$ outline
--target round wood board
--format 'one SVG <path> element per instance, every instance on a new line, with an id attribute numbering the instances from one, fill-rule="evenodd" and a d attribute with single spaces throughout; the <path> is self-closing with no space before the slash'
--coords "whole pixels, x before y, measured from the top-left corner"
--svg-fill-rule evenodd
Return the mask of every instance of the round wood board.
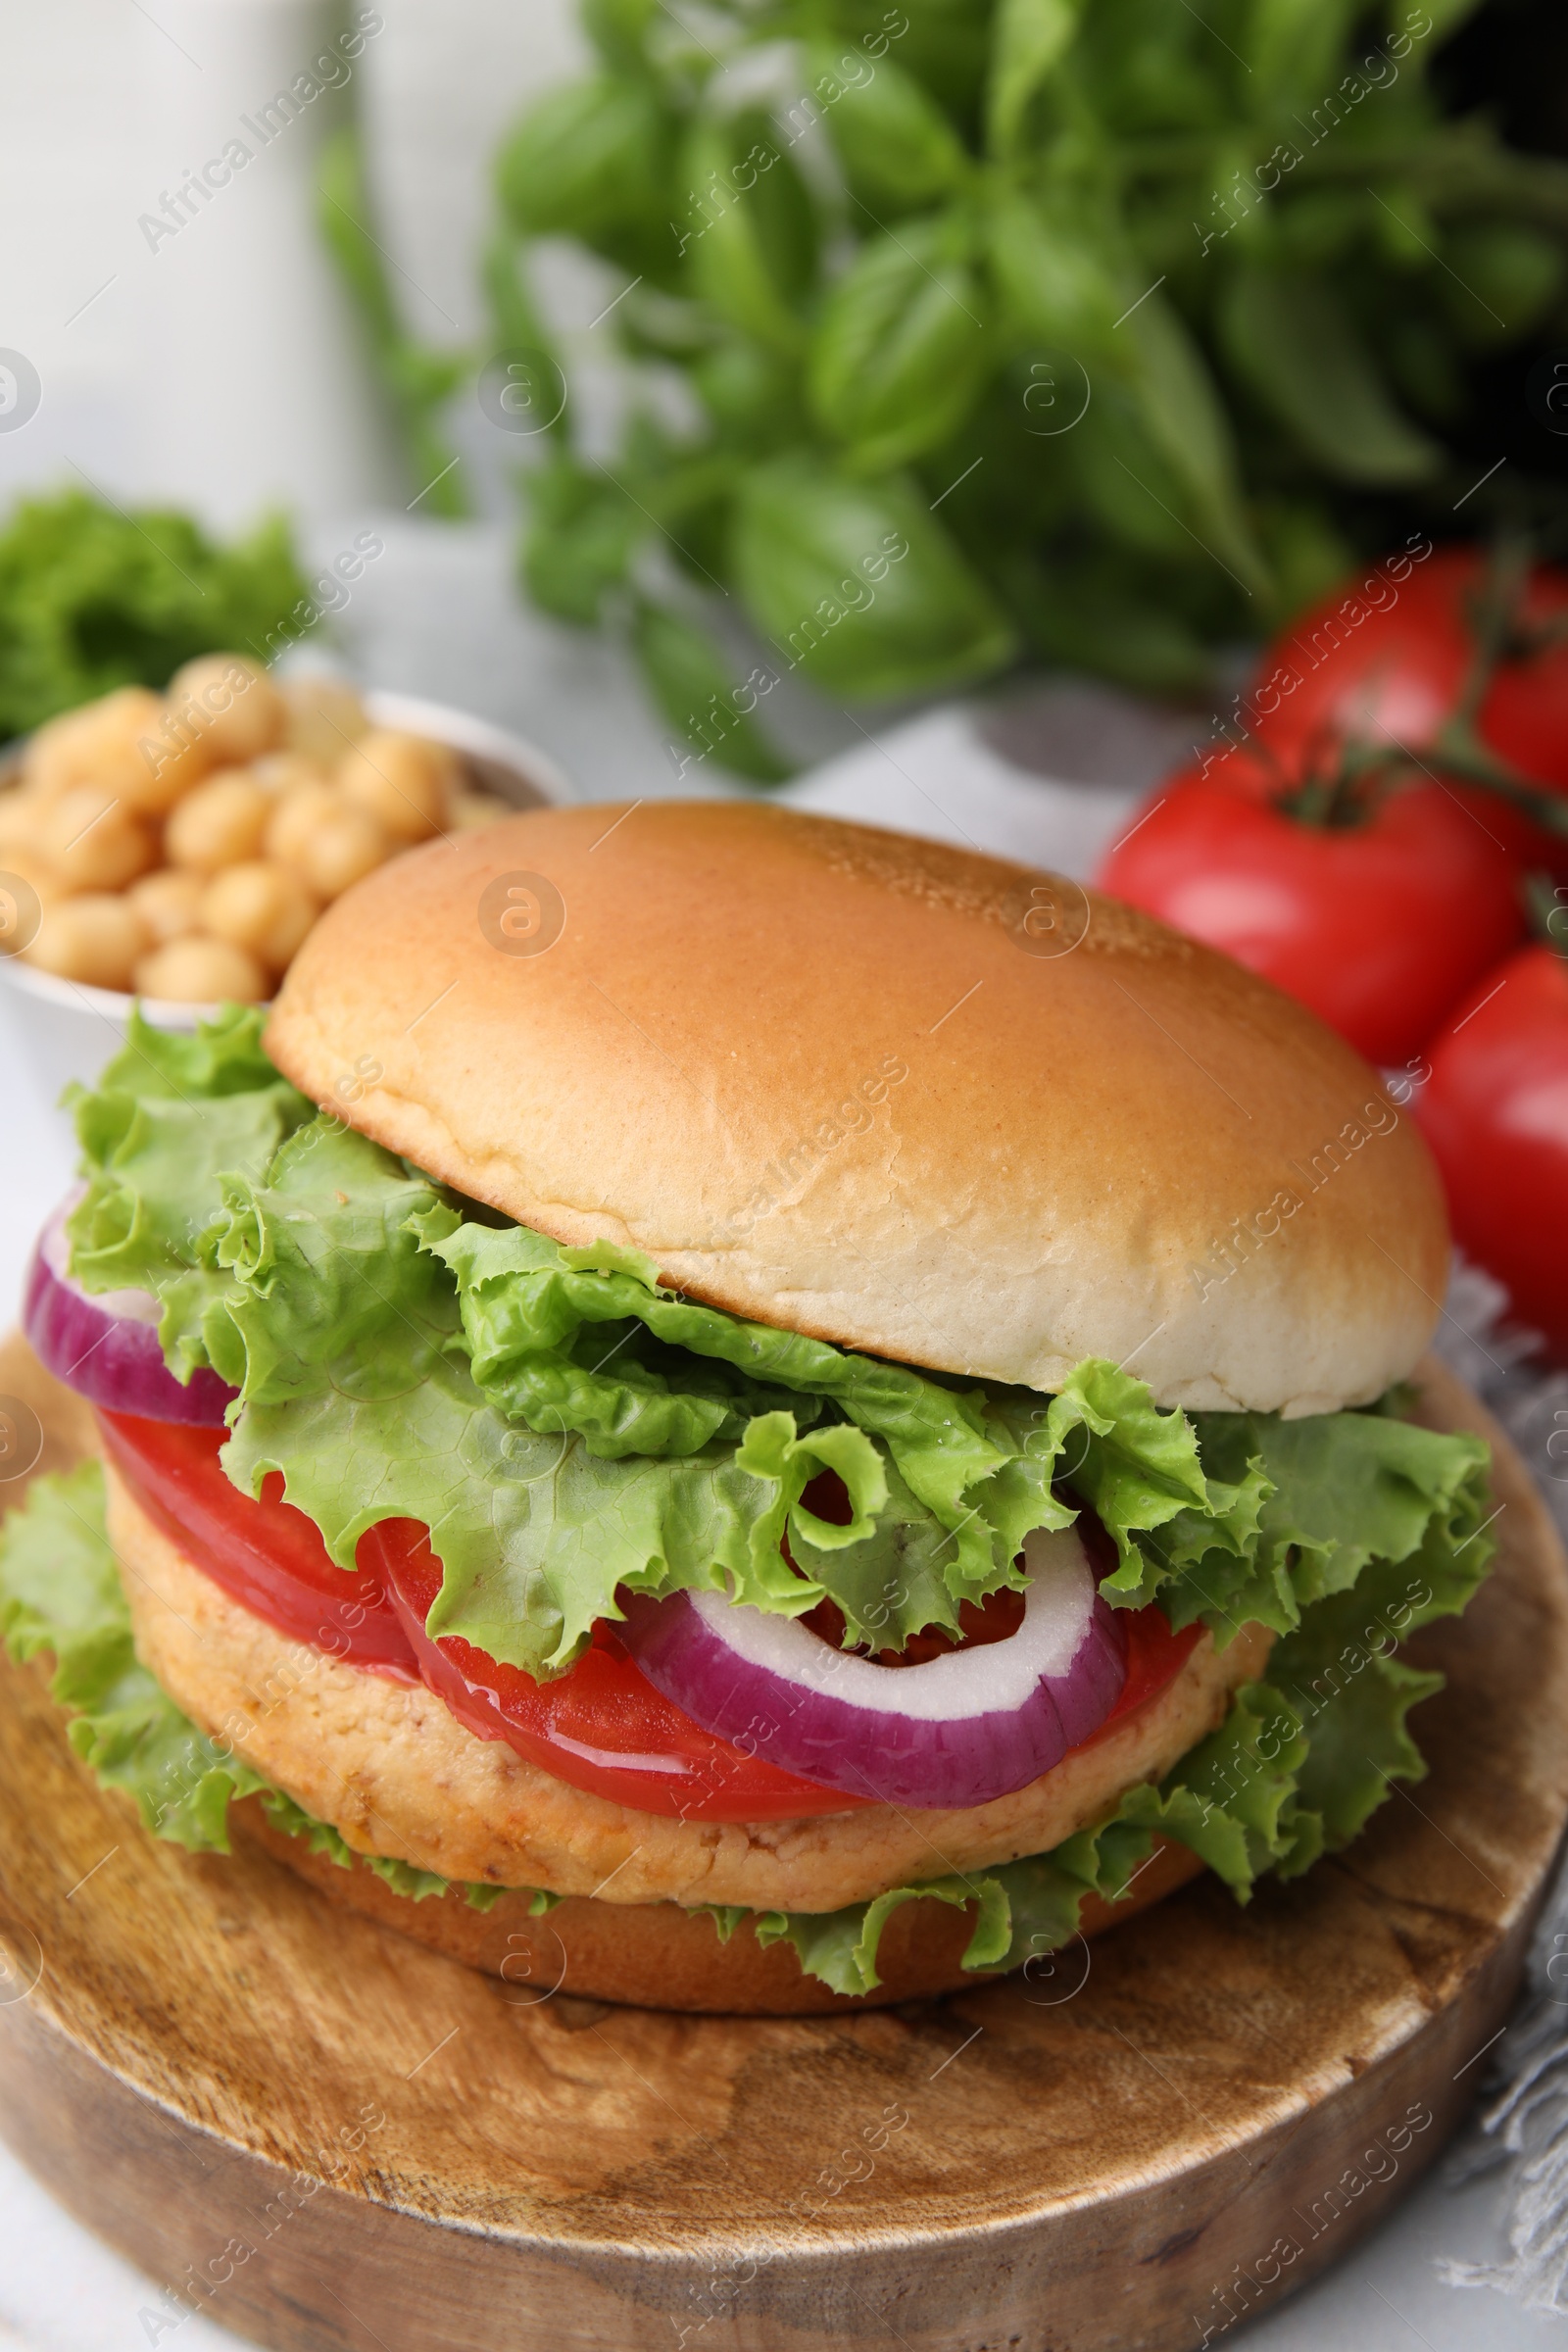
<path id="1" fill-rule="evenodd" d="M 851 2342 L 939 2352 L 1058 2352 L 1195 2345 L 1307 2278 L 1390 2212 L 1459 2119 L 1505 2015 L 1568 1805 L 1568 1573 L 1549 1523 L 1507 1441 L 1446 1372 L 1426 1368 L 1424 1410 L 1437 1425 L 1481 1428 L 1495 1446 L 1500 1562 L 1461 1624 L 1431 1628 L 1410 1649 L 1451 1679 L 1416 1719 L 1432 1777 L 1394 1795 L 1354 1846 L 1242 1910 L 1208 1878 L 1058 1963 L 1059 1973 L 886 2011 L 792 2019 L 693 2018 L 535 1994 L 491 1981 L 318 1897 L 253 1844 L 207 1858 L 155 1842 L 74 1761 L 38 1671 L 5 1668 L 0 1693 L 0 2120 L 13 2146 L 65 2204 L 150 2274 L 142 2332 L 155 2345 L 181 2317 L 180 2288 L 218 2321 L 289 2352 L 509 2352 L 538 2342 L 557 2352 L 808 2352 Z M 0 1393 L 30 1399 L 45 1428 L 44 1468 L 76 1457 L 86 1418 L 15 1343 L 0 1352 Z"/>

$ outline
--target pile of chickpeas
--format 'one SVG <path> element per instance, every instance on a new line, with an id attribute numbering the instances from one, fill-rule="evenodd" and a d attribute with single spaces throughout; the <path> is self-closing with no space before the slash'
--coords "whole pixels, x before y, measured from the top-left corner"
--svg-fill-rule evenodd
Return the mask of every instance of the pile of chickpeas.
<path id="1" fill-rule="evenodd" d="M 164 695 L 128 686 L 46 723 L 28 742 L 17 784 L 0 792 L 0 872 L 16 873 L 37 893 L 42 918 L 24 957 L 41 969 L 78 982 L 185 1004 L 268 999 L 323 906 L 392 855 L 435 833 L 493 821 L 506 805 L 464 788 L 461 765 L 448 747 L 400 731 L 372 728 L 355 693 L 335 679 L 312 676 L 280 684 L 241 656 L 214 654 L 182 667 Z"/>

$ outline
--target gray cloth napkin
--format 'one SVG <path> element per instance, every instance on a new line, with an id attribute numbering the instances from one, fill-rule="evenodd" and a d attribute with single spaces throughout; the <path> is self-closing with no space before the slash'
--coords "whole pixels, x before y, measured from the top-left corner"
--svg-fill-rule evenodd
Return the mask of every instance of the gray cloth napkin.
<path id="1" fill-rule="evenodd" d="M 1511 2255 L 1493 2264 L 1439 2257 L 1438 2274 L 1452 2287 L 1494 2287 L 1532 2310 L 1568 2317 L 1568 1865 L 1561 1862 L 1534 1936 L 1522 2004 L 1499 2041 L 1492 2063 L 1486 2100 L 1448 2160 L 1447 2177 L 1455 2186 L 1504 2165 L 1511 2167 L 1503 2220 Z M 1462 1264 L 1455 1268 L 1437 1349 L 1482 1397 L 1517 1445 L 1565 1541 L 1568 1537 L 1568 1372 L 1542 1372 L 1533 1358 L 1533 1339 L 1505 1321 L 1505 1295 L 1485 1273 Z"/>

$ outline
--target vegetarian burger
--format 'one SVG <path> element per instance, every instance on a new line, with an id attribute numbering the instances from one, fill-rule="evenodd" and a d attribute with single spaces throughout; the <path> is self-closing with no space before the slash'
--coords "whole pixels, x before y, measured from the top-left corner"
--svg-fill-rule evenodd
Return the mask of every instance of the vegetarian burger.
<path id="1" fill-rule="evenodd" d="M 1260 1873 L 1295 1874 L 1355 1834 L 1396 1776 L 1421 1773 L 1404 1715 L 1437 1683 L 1391 1654 L 1410 1628 L 1462 1607 L 1486 1564 L 1485 1447 L 1404 1419 L 1401 1388 L 1432 1329 L 1448 1243 L 1426 1149 L 1369 1068 L 1262 980 L 1113 902 L 985 857 L 751 805 L 638 805 L 540 811 L 401 857 L 333 905 L 298 955 L 270 1017 L 231 1009 L 189 1038 L 141 1026 L 77 1108 L 85 1186 L 39 1244 L 26 1315 L 36 1351 L 95 1405 L 103 1460 L 34 1494 L 0 1554 L 0 1600 L 15 1644 L 71 1654 L 75 1745 L 166 1837 L 222 1847 L 230 1813 L 324 1890 L 526 1986 L 695 2009 L 786 2010 L 932 1991 L 1039 1957 L 1209 1866 L 1245 1900 Z"/>

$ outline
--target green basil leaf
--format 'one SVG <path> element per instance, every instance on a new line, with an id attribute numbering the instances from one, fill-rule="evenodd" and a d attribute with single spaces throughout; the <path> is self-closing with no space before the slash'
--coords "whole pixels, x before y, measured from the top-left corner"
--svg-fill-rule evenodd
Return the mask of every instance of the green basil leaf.
<path id="1" fill-rule="evenodd" d="M 963 421 L 980 390 L 991 360 L 976 273 L 963 259 L 958 224 L 940 219 L 911 222 L 867 244 L 829 293 L 813 339 L 808 380 L 812 409 L 823 428 L 848 444 L 856 470 L 886 471 L 947 441 Z"/>
<path id="2" fill-rule="evenodd" d="M 785 661 L 826 691 L 859 699 L 919 692 L 991 673 L 1004 665 L 1015 650 L 1013 627 L 990 591 L 908 482 L 898 478 L 873 483 L 848 480 L 820 458 L 804 453 L 758 467 L 744 481 L 736 502 L 731 544 L 734 574 L 752 618 Z"/>
<path id="3" fill-rule="evenodd" d="M 879 67 L 889 55 L 950 116 L 972 146 L 978 144 L 992 35 L 990 0 L 922 0 L 913 11 L 879 0 L 832 0 L 831 23 L 834 36 L 858 50 Z"/>
<path id="4" fill-rule="evenodd" d="M 860 52 L 821 41 L 809 44 L 805 56 L 809 88 L 822 106 L 828 133 L 842 163 L 850 187 L 875 210 L 915 208 L 948 195 L 964 176 L 968 162 L 962 143 L 939 105 L 914 78 L 886 56 L 875 63 Z"/>
<path id="5" fill-rule="evenodd" d="M 1009 156 L 1022 144 L 1021 136 L 1029 105 L 1077 33 L 1084 0 L 1000 0 L 993 29 L 993 59 L 988 96 L 989 141 L 994 154 Z"/>
<path id="6" fill-rule="evenodd" d="M 722 658 L 708 635 L 682 615 L 645 601 L 640 603 L 634 619 L 633 643 L 642 671 L 662 713 L 680 737 L 686 755 L 676 765 L 680 775 L 692 761 L 711 757 L 716 765 L 763 784 L 781 783 L 793 772 L 753 717 L 759 691 L 771 690 L 771 672 L 760 690 L 757 672 L 744 681 Z"/>
<path id="7" fill-rule="evenodd" d="M 570 235 L 619 261 L 654 249 L 668 256 L 667 219 L 672 208 L 672 138 L 667 119 L 654 91 L 640 83 L 606 75 L 551 91 L 526 114 L 501 152 L 497 169 L 499 193 L 512 222 L 525 233 Z"/>
<path id="8" fill-rule="evenodd" d="M 1435 37 L 1439 42 L 1467 18 L 1475 14 L 1481 0 L 1429 0 L 1420 11 L 1408 10 L 1405 21 L 1413 26 L 1417 12 L 1427 20 L 1426 37 Z"/>
<path id="9" fill-rule="evenodd" d="M 692 283 L 722 319 L 777 354 L 797 355 L 806 342 L 805 322 L 793 300 L 811 281 L 818 234 L 813 208 L 780 128 L 761 110 L 748 109 L 729 119 L 704 119 L 693 128 L 683 154 L 683 176 L 688 185 L 673 226 Z"/>
<path id="10" fill-rule="evenodd" d="M 728 337 L 693 362 L 692 376 L 702 400 L 725 443 L 766 452 L 800 437 L 806 422 L 797 370 L 758 345 L 735 337 Z"/>
<path id="11" fill-rule="evenodd" d="M 1561 238 L 1518 222 L 1489 220 L 1456 224 L 1443 237 L 1444 253 L 1458 282 L 1446 280 L 1445 297 L 1449 315 L 1467 342 L 1483 347 L 1514 338 L 1538 321 L 1562 283 L 1564 260 Z"/>
<path id="12" fill-rule="evenodd" d="M 1216 559 L 1248 593 L 1268 592 L 1268 575 L 1243 507 L 1237 457 L 1230 421 L 1203 356 L 1175 310 L 1156 289 L 1141 300 L 1116 331 L 1128 339 L 1136 368 L 1135 379 L 1145 430 L 1184 488 L 1195 529 Z"/>
<path id="13" fill-rule="evenodd" d="M 1336 87 L 1346 36 L 1361 11 L 1358 0 L 1250 0 L 1244 47 L 1258 100 L 1315 103 Z"/>
<path id="14" fill-rule="evenodd" d="M 607 66 L 613 74 L 634 75 L 647 71 L 647 52 L 650 33 L 658 28 L 663 19 L 659 0 L 581 0 L 581 24 Z"/>
<path id="15" fill-rule="evenodd" d="M 1113 341 L 1117 321 L 1133 297 L 1126 292 L 1126 278 L 1105 235 L 1097 236 L 1086 220 L 1064 202 L 1033 201 L 1009 194 L 993 206 L 986 224 L 987 260 L 1004 329 L 1015 348 L 1042 343 L 1065 348 L 1082 363 L 1118 364 L 1123 358 Z"/>
<path id="16" fill-rule="evenodd" d="M 1097 524 L 1112 534 L 1119 545 L 1186 567 L 1207 560 L 1186 517 L 1194 510 L 1188 485 L 1172 465 L 1167 450 L 1151 437 L 1141 388 L 1103 379 L 1098 382 L 1086 413 L 1070 436 L 1075 487 Z"/>
<path id="17" fill-rule="evenodd" d="M 1059 666 L 1108 674 L 1144 692 L 1190 695 L 1211 677 L 1211 655 L 1186 615 L 1170 610 L 1170 598 L 1152 599 L 1112 546 L 1102 543 L 1091 552 L 1054 554 L 1050 563 L 1015 566 L 1016 605 L 1037 658 Z"/>
<path id="18" fill-rule="evenodd" d="M 530 516 L 522 553 L 522 579 L 529 595 L 544 610 L 564 620 L 588 627 L 602 619 L 607 596 L 625 581 L 633 554 L 649 526 L 634 505 L 614 484 L 563 456 L 528 471 L 524 481 Z"/>
<path id="19" fill-rule="evenodd" d="M 1320 276 L 1303 272 L 1287 274 L 1248 264 L 1234 271 L 1225 295 L 1222 316 L 1228 350 L 1255 392 L 1288 426 L 1320 466 L 1344 480 L 1398 485 L 1428 479 L 1443 461 L 1440 448 L 1397 412 L 1350 317 L 1333 288 Z"/>

